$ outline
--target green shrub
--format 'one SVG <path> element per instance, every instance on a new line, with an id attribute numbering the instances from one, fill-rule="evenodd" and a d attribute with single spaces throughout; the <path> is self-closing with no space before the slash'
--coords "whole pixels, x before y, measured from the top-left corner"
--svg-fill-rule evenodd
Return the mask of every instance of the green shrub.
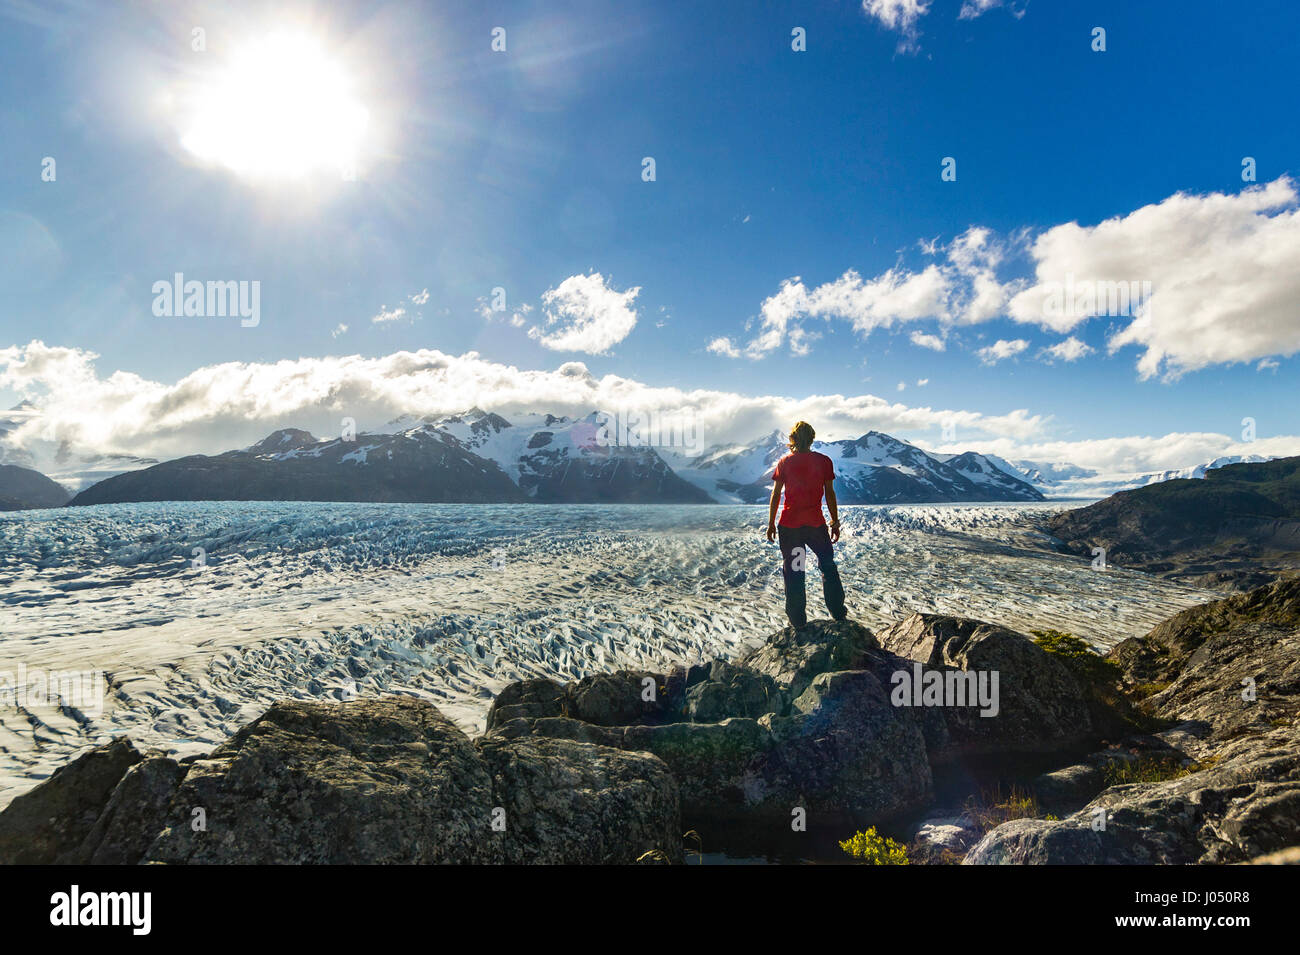
<path id="1" fill-rule="evenodd" d="M 840 848 L 847 854 L 864 864 L 881 865 L 908 865 L 909 861 L 906 847 L 890 838 L 880 836 L 874 826 L 864 831 L 860 831 L 847 840 L 839 842 Z"/>
<path id="2" fill-rule="evenodd" d="M 1085 640 L 1065 632 L 1050 629 L 1031 631 L 1038 646 L 1062 660 L 1071 670 L 1096 687 L 1112 687 L 1118 684 L 1121 674 L 1120 668 L 1095 650 Z"/>
<path id="3" fill-rule="evenodd" d="M 1106 786 L 1137 783 L 1157 783 L 1185 776 L 1202 768 L 1201 764 L 1184 765 L 1183 761 L 1176 757 L 1160 755 L 1143 755 L 1134 760 L 1111 762 L 1105 769 Z"/>

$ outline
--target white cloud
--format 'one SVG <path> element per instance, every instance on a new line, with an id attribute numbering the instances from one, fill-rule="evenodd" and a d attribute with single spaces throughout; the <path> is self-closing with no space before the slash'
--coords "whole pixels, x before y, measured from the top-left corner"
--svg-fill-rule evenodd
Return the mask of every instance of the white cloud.
<path id="1" fill-rule="evenodd" d="M 409 300 L 416 305 L 423 305 L 428 302 L 430 295 L 428 289 L 424 288 L 422 291 L 413 295 L 409 296 Z"/>
<path id="2" fill-rule="evenodd" d="M 1065 333 L 1098 313 L 1129 312 L 1118 316 L 1124 324 L 1107 342 L 1112 353 L 1130 344 L 1143 349 L 1136 364 L 1142 379 L 1161 374 L 1172 377 L 1214 364 L 1255 361 L 1269 356 L 1287 356 L 1300 351 L 1300 267 L 1300 212 L 1295 184 L 1285 176 L 1265 186 L 1249 187 L 1236 194 L 1177 195 L 1090 227 L 1071 223 L 1051 228 L 1034 239 L 1035 283 L 1012 297 L 1008 310 L 1011 318 Z M 1150 283 L 1151 296 L 1142 310 L 1102 292 L 1098 283 Z M 1062 289 L 1094 290 L 1094 295 L 1076 294 L 1073 309 Z"/>
<path id="3" fill-rule="evenodd" d="M 381 306 L 380 312 L 371 318 L 371 323 L 386 323 L 399 320 L 405 316 L 406 312 L 403 307 L 398 306 L 390 310 L 385 306 Z"/>
<path id="4" fill-rule="evenodd" d="M 917 379 L 916 383 L 917 387 L 923 387 L 929 384 L 930 379 L 928 378 Z"/>
<path id="5" fill-rule="evenodd" d="M 433 350 L 405 351 L 370 359 L 357 355 L 257 363 L 231 362 L 199 368 L 173 384 L 155 382 L 123 369 L 101 376 L 91 352 L 33 342 L 0 350 L 0 387 L 10 388 L 33 404 L 6 440 L 43 461 L 51 461 L 64 442 L 75 452 L 126 453 L 163 459 L 247 446 L 279 427 L 301 427 L 318 434 L 337 434 L 342 417 L 354 417 L 362 429 L 380 426 L 403 413 L 445 414 L 476 404 L 505 414 L 540 410 L 579 416 L 596 409 L 695 414 L 706 444 L 745 441 L 799 419 L 811 420 L 825 439 L 854 437 L 873 429 L 909 438 L 924 448 L 936 447 L 944 423 L 952 422 L 963 437 L 960 448 L 998 454 L 1009 459 L 1070 462 L 1109 474 L 1130 474 L 1183 467 L 1231 454 L 1300 454 L 1300 437 L 1279 435 L 1246 442 L 1218 433 L 1180 433 L 1073 441 L 1053 440 L 1045 431 L 1051 419 L 1022 409 L 993 417 L 968 409 L 913 407 L 875 395 L 814 395 L 804 398 L 658 387 L 612 374 L 596 378 L 582 361 L 568 361 L 553 370 L 526 370 L 485 360 L 473 351 L 456 357 Z"/>
<path id="6" fill-rule="evenodd" d="M 603 354 L 627 337 L 636 325 L 637 313 L 632 304 L 640 291 L 640 286 L 620 292 L 608 285 L 600 272 L 586 275 L 574 275 L 564 280 L 559 286 L 544 293 L 542 299 L 546 319 L 542 327 L 534 326 L 528 333 L 545 347 L 555 350 Z"/>
<path id="7" fill-rule="evenodd" d="M 897 383 L 896 389 L 899 393 L 906 389 L 906 384 L 901 381 Z"/>
<path id="8" fill-rule="evenodd" d="M 1177 195 L 1090 227 L 1068 222 L 1032 236 L 1024 229 L 999 239 L 987 228 L 973 226 L 944 246 L 937 240 L 919 242 L 924 255 L 943 257 L 918 272 L 899 265 L 869 279 L 852 270 L 821 286 L 809 287 L 797 276 L 784 280 L 777 292 L 762 302 L 757 333 L 742 349 L 750 358 L 760 358 L 784 346 L 802 355 L 816 336 L 808 327 L 812 321 L 845 321 L 861 336 L 903 323 L 935 321 L 938 331 L 912 331 L 910 341 L 919 347 L 942 350 L 949 328 L 1007 318 L 1064 335 L 1099 315 L 1119 321 L 1106 346 L 1111 355 L 1130 344 L 1143 349 L 1136 366 L 1142 379 L 1163 373 L 1168 379 L 1209 365 L 1266 360 L 1300 353 L 1300 220 L 1300 196 L 1292 179 L 1283 177 L 1265 186 L 1251 186 L 1236 194 Z M 998 278 L 1012 250 L 1022 250 L 1033 264 L 1034 277 Z M 1065 341 L 1045 353 L 1069 362 L 1089 352 Z"/>
<path id="9" fill-rule="evenodd" d="M 869 16 L 875 19 L 887 29 L 899 32 L 902 36 L 898 47 L 900 51 L 915 50 L 917 42 L 918 34 L 917 21 L 928 13 L 931 0 L 862 0 L 862 9 Z"/>
<path id="10" fill-rule="evenodd" d="M 736 358 L 740 357 L 740 352 L 731 339 L 727 337 L 718 337 L 709 342 L 707 349 L 708 352 L 730 358 Z"/>
<path id="11" fill-rule="evenodd" d="M 0 350 L 0 384 L 31 400 L 36 411 L 9 436 L 16 445 L 48 460 L 65 440 L 77 452 L 126 453 L 162 458 L 245 447 L 281 427 L 301 427 L 318 434 L 337 433 L 342 417 L 353 417 L 361 429 L 380 426 L 401 414 L 448 414 L 476 404 L 505 414 L 542 410 L 557 414 L 584 415 L 595 409 L 695 414 L 706 444 L 748 440 L 800 418 L 815 419 L 820 434 L 853 437 L 872 429 L 893 433 L 937 431 L 949 419 L 964 433 L 1026 440 L 1040 435 L 1048 419 L 1023 409 L 992 416 L 968 409 L 913 407 L 875 395 L 814 394 L 805 398 L 658 387 L 612 374 L 595 378 L 583 362 L 567 361 L 554 370 L 527 370 L 485 360 L 473 351 L 456 357 L 434 350 L 402 351 L 375 358 L 350 355 L 256 363 L 232 362 L 201 367 L 174 383 L 151 381 L 123 369 L 101 376 L 94 353 L 33 342 Z"/>
<path id="12" fill-rule="evenodd" d="M 1040 351 L 1040 355 L 1045 355 L 1052 359 L 1057 359 L 1067 362 L 1073 362 L 1094 352 L 1092 348 L 1078 338 L 1072 336 L 1056 344 L 1045 348 Z"/>
<path id="13" fill-rule="evenodd" d="M 875 331 L 903 323 L 937 319 L 944 327 L 953 323 L 969 324 L 986 321 L 1001 313 L 1010 294 L 1019 284 L 1000 284 L 994 271 L 1005 255 L 1004 245 L 993 238 L 991 230 L 975 227 L 958 236 L 947 246 L 923 242 L 927 254 L 943 254 L 947 260 L 914 272 L 900 265 L 865 281 L 858 272 L 849 269 L 837 280 L 809 289 L 798 276 L 785 280 L 777 292 L 761 304 L 759 333 L 745 346 L 749 357 L 759 358 L 788 343 L 796 353 L 805 352 L 811 334 L 803 324 L 808 320 L 844 320 L 863 338 Z M 915 345 L 943 351 L 943 336 L 918 332 L 910 337 Z"/>
<path id="14" fill-rule="evenodd" d="M 349 330 L 349 326 L 344 323 L 339 323 L 331 333 L 331 337 L 336 338 L 345 333 Z"/>
<path id="15" fill-rule="evenodd" d="M 984 363 L 992 364 L 1005 359 L 1013 357 L 1023 352 L 1029 347 L 1029 343 L 1023 339 L 999 340 L 992 345 L 977 350 L 977 354 Z"/>
<path id="16" fill-rule="evenodd" d="M 1002 0 L 964 0 L 957 19 L 974 19 L 989 11 L 1002 6 Z"/>

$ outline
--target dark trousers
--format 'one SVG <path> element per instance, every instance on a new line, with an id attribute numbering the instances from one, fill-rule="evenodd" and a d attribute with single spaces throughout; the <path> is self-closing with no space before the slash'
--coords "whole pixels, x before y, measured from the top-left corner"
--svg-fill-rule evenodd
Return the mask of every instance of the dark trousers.
<path id="1" fill-rule="evenodd" d="M 833 556 L 832 545 L 827 526 L 786 527 L 777 525 L 778 539 L 783 558 L 783 576 L 785 588 L 786 612 L 792 627 L 801 628 L 807 623 L 806 610 L 805 573 L 810 551 L 815 554 L 822 574 L 824 599 L 829 612 L 834 619 L 841 620 L 847 616 L 843 586 Z"/>

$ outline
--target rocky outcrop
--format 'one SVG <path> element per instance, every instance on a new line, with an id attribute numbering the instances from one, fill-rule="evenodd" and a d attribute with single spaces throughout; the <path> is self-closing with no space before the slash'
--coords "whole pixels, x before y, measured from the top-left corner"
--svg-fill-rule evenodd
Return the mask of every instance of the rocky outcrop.
<path id="1" fill-rule="evenodd" d="M 660 674 L 625 671 L 563 687 L 548 681 L 527 681 L 505 688 L 488 716 L 488 733 L 505 738 L 563 738 L 652 753 L 664 761 L 678 781 L 687 824 L 723 820 L 767 827 L 802 806 L 810 818 L 826 825 L 897 818 L 922 810 L 933 797 L 933 767 L 980 757 L 1063 752 L 1087 739 L 1092 728 L 1081 689 L 1068 671 L 1025 636 L 980 622 L 916 614 L 884 634 L 890 646 L 883 646 L 869 630 L 854 622 L 815 621 L 801 631 L 786 627 L 732 663 L 721 661 Z M 910 692 L 902 706 L 895 697 L 897 674 L 973 674 L 977 668 L 1001 670 L 997 715 L 981 716 L 973 698 L 965 705 L 914 706 Z M 645 699 L 649 687 L 661 690 L 652 700 Z"/>
<path id="2" fill-rule="evenodd" d="M 974 620 L 940 615 L 914 614 L 877 635 L 881 648 L 903 658 L 921 663 L 927 670 L 986 676 L 985 686 L 996 689 L 996 714 L 986 716 L 987 707 L 943 706 L 942 734 L 931 736 L 931 758 L 938 763 L 988 756 L 1058 753 L 1082 744 L 1095 736 L 1084 688 L 1061 661 L 1042 650 L 1027 637 L 1006 628 Z"/>
<path id="3" fill-rule="evenodd" d="M 0 860 L 12 864 L 40 864 L 68 860 L 94 828 L 104 806 L 128 768 L 139 762 L 142 756 L 126 738 L 116 738 L 109 743 L 86 752 L 58 770 L 37 788 L 14 798 L 0 815 Z"/>
<path id="4" fill-rule="evenodd" d="M 1177 479 L 1117 493 L 1093 505 L 1061 512 L 1050 519 L 1047 525 L 1068 551 L 1090 559 L 1095 547 L 1105 548 L 1107 564 L 1136 569 L 1209 587 L 1244 590 L 1300 569 L 1300 456 L 1269 461 L 1235 464 L 1207 471 L 1203 479 Z"/>
<path id="5" fill-rule="evenodd" d="M 0 862 L 293 864 L 312 863 L 632 863 L 650 850 L 681 860 L 679 801 L 675 780 L 654 756 L 565 741 L 489 740 L 475 744 L 427 703 L 405 697 L 338 703 L 281 702 L 207 756 L 179 763 L 155 753 L 142 758 L 124 737 L 86 754 L 0 812 Z"/>
<path id="6" fill-rule="evenodd" d="M 1300 844 L 1300 621 L 1297 617 L 1300 584 L 1284 580 L 1250 593 L 1193 608 L 1165 621 L 1143 637 L 1121 643 L 1109 656 L 1120 665 L 1127 683 L 1146 696 L 1152 717 L 1169 725 L 1144 750 L 1130 747 L 1129 760 L 1158 768 L 1153 780 L 1106 786 L 1105 752 L 1043 780 L 1059 799 L 1087 801 L 1077 812 L 1057 821 L 1019 820 L 994 829 L 965 857 L 968 863 L 1067 863 L 1168 864 L 1241 862 Z"/>

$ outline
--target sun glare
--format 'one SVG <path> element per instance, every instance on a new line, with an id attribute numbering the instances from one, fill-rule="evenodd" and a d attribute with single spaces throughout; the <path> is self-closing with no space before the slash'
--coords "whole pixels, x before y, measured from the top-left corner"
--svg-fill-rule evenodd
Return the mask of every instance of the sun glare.
<path id="1" fill-rule="evenodd" d="M 311 36 L 279 33 L 242 45 L 221 68 L 201 82 L 190 98 L 180 137 L 183 147 L 201 160 L 224 166 L 247 178 L 273 180 L 297 179 L 313 174 L 328 174 L 347 178 L 355 172 L 367 131 L 368 112 L 358 101 L 341 65 Z"/>

